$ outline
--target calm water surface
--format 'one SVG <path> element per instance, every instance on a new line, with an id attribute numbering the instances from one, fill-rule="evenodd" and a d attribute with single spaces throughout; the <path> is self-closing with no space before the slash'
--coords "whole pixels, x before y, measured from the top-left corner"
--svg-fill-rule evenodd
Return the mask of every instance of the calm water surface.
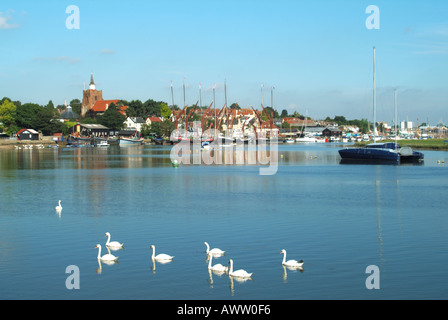
<path id="1" fill-rule="evenodd" d="M 426 151 L 424 165 L 348 165 L 339 163 L 338 146 L 327 145 L 279 145 L 279 170 L 274 176 L 259 176 L 259 165 L 182 165 L 178 168 L 171 167 L 169 156 L 171 147 L 154 146 L 100 149 L 95 148 L 23 150 L 0 150 L 0 299 L 447 299 L 448 227 L 448 153 Z M 230 258 L 234 260 L 234 268 L 253 272 L 252 280 L 242 282 L 208 272 L 204 241 L 227 251 L 226 256 L 214 259 L 213 263 L 227 264 Z M 119 257 L 119 265 L 98 264 L 96 244 L 105 245 L 104 232 L 110 232 L 113 239 L 125 243 L 125 249 L 111 252 Z M 380 269 L 380 290 L 366 290 L 366 267 L 374 264 Z M 80 271 L 80 290 L 66 289 L 66 266 L 77 265 Z M 280 250 L 287 249 L 288 259 L 304 259 L 304 271 L 283 269 Z M 152 264 L 150 244 L 156 245 L 156 253 L 166 253 L 176 256 L 170 264 Z M 60 217 L 54 211 L 58 200 L 62 200 L 63 211 Z"/>

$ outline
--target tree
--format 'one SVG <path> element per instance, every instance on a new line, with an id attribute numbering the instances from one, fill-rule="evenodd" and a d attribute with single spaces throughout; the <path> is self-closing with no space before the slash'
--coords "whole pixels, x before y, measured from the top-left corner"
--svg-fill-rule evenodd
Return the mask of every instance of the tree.
<path id="1" fill-rule="evenodd" d="M 139 116 L 144 112 L 143 108 L 143 104 L 142 101 L 138 100 L 133 100 L 128 103 L 128 107 L 126 111 L 127 116 L 130 117 L 135 117 Z"/>
<path id="2" fill-rule="evenodd" d="M 168 119 L 170 118 L 172 113 L 167 103 L 162 102 L 161 105 L 161 115 L 164 119 Z"/>
<path id="3" fill-rule="evenodd" d="M 347 121 L 345 117 L 343 116 L 335 116 L 334 119 L 335 122 L 339 124 L 337 125 L 343 125 L 347 124 Z"/>
<path id="4" fill-rule="evenodd" d="M 72 111 L 76 114 L 80 115 L 81 113 L 82 106 L 82 102 L 78 99 L 74 99 L 70 101 L 69 105 L 72 107 Z"/>
<path id="5" fill-rule="evenodd" d="M 151 99 L 148 99 L 147 101 L 143 103 L 143 105 L 144 113 L 137 116 L 139 116 L 145 118 L 149 116 L 156 116 L 160 117 L 161 115 L 161 107 L 162 102 L 157 102 Z"/>
<path id="6" fill-rule="evenodd" d="M 10 99 L 5 99 L 1 105 L 0 106 L 0 122 L 3 123 L 4 128 L 8 128 L 11 127 L 15 125 L 16 109 L 16 105 L 9 100 Z"/>
<path id="7" fill-rule="evenodd" d="M 113 103 L 111 103 L 108 108 L 104 113 L 103 115 L 98 117 L 101 124 L 107 127 L 112 130 L 117 130 L 121 129 L 126 118 L 125 116 L 118 111 L 118 107 Z"/>
<path id="8" fill-rule="evenodd" d="M 37 104 L 31 103 L 26 103 L 16 108 L 16 123 L 19 128 L 37 129 L 36 128 L 36 119 L 39 113 L 40 109 L 42 109 L 42 107 Z"/>
<path id="9" fill-rule="evenodd" d="M 282 118 L 288 117 L 288 111 L 285 109 L 283 109 L 280 116 Z"/>
<path id="10" fill-rule="evenodd" d="M 238 103 L 233 103 L 232 105 L 231 103 L 230 109 L 235 109 L 240 110 L 241 108 Z"/>
<path id="11" fill-rule="evenodd" d="M 53 103 L 51 99 L 46 106 L 47 109 L 52 110 L 55 108 Z"/>
<path id="12" fill-rule="evenodd" d="M 16 123 L 15 116 L 16 118 L 16 109 L 17 109 L 16 105 L 9 100 L 10 99 L 5 99 L 1 105 L 0 106 L 0 122 L 3 123 L 3 127 L 5 128 L 7 133 L 10 134 L 17 129 L 15 125 Z"/>

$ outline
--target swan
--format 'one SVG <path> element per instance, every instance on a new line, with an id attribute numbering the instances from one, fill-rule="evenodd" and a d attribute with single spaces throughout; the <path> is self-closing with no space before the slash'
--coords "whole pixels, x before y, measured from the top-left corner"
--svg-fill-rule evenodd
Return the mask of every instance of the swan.
<path id="1" fill-rule="evenodd" d="M 212 255 L 209 260 L 208 269 L 217 272 L 227 272 L 229 268 L 220 264 L 214 264 L 216 265 L 212 266 Z"/>
<path id="2" fill-rule="evenodd" d="M 55 207 L 55 211 L 60 214 L 62 210 L 61 201 L 60 199 L 58 202 L 58 206 Z"/>
<path id="3" fill-rule="evenodd" d="M 229 275 L 234 277 L 241 278 L 250 278 L 253 273 L 249 273 L 242 269 L 241 269 L 234 271 L 233 270 L 233 260 L 231 259 L 229 260 L 230 266 L 229 271 Z"/>
<path id="4" fill-rule="evenodd" d="M 225 251 L 222 250 L 218 248 L 214 248 L 211 250 L 210 251 L 210 247 L 208 243 L 206 242 L 203 243 L 206 245 L 207 249 L 206 248 L 206 253 L 209 254 L 217 256 L 220 256 L 225 254 Z"/>
<path id="5" fill-rule="evenodd" d="M 282 265 L 289 267 L 297 268 L 301 268 L 302 267 L 304 263 L 303 260 L 298 261 L 294 260 L 290 260 L 286 261 L 286 250 L 284 249 L 279 253 L 284 255 L 283 258 Z"/>
<path id="6" fill-rule="evenodd" d="M 149 247 L 153 249 L 152 258 L 154 260 L 171 260 L 175 257 L 165 254 L 158 254 L 156 257 L 155 254 L 155 247 L 156 246 L 152 245 Z"/>
<path id="7" fill-rule="evenodd" d="M 109 232 L 106 232 L 105 237 L 108 237 L 108 241 L 107 239 L 106 245 L 107 247 L 122 248 L 124 244 L 122 243 L 117 242 L 119 241 L 114 241 L 110 242 L 110 238 L 111 236 Z"/>
<path id="8" fill-rule="evenodd" d="M 95 250 L 97 248 L 99 249 L 97 258 L 99 259 L 97 260 L 108 261 L 117 261 L 118 257 L 115 256 L 111 254 L 106 254 L 101 257 L 101 246 L 102 245 L 98 244 L 95 246 Z"/>

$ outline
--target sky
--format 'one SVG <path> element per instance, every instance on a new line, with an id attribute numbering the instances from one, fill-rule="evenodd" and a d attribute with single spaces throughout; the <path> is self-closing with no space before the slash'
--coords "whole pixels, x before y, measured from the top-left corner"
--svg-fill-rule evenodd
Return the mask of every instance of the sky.
<path id="1" fill-rule="evenodd" d="M 98 90 L 103 90 L 103 99 L 148 100 L 165 101 L 171 104 L 170 83 L 173 87 L 175 105 L 184 106 L 183 87 L 185 82 L 185 101 L 188 106 L 199 101 L 199 85 L 203 105 L 209 105 L 213 100 L 212 88 L 215 84 L 216 107 L 220 108 L 225 104 L 224 82 L 229 105 L 236 102 L 243 108 L 261 109 L 262 96 L 264 106 L 272 105 L 279 111 L 298 112 L 316 119 L 343 115 L 348 119 L 373 119 L 373 46 L 376 51 L 377 120 L 391 122 L 394 116 L 394 90 L 398 89 L 398 119 L 435 125 L 441 121 L 448 123 L 448 1 L 442 0 L 368 0 L 321 0 L 311 1 L 289 0 L 208 0 L 120 1 L 2 0 L 0 4 L 0 98 L 5 96 L 23 103 L 32 102 L 46 105 L 50 99 L 56 105 L 75 99 L 82 99 L 82 89 L 88 86 L 92 72 Z M 373 11 L 365 12 L 368 5 L 376 5 L 380 14 L 373 16 Z M 79 21 L 72 10 L 66 11 L 71 4 L 79 8 Z M 366 23 L 378 23 L 374 29 L 367 28 Z M 75 20 L 79 22 L 79 28 L 73 28 Z"/>

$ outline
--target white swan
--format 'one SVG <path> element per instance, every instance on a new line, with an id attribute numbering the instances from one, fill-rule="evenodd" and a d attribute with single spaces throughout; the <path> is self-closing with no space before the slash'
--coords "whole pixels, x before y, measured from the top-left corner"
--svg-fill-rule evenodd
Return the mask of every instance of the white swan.
<path id="1" fill-rule="evenodd" d="M 58 206 L 55 207 L 55 211 L 59 214 L 60 214 L 62 210 L 61 201 L 60 199 L 58 202 Z"/>
<path id="2" fill-rule="evenodd" d="M 152 245 L 149 247 L 153 249 L 152 258 L 154 260 L 171 260 L 175 257 L 165 254 L 158 254 L 156 257 L 155 254 L 155 247 L 156 246 Z"/>
<path id="3" fill-rule="evenodd" d="M 229 267 L 224 266 L 221 264 L 214 264 L 216 265 L 212 266 L 212 256 L 210 256 L 208 267 L 208 269 L 217 272 L 227 272 L 229 268 Z"/>
<path id="4" fill-rule="evenodd" d="M 302 267 L 304 263 L 303 260 L 298 261 L 294 260 L 290 260 L 286 261 L 286 250 L 284 249 L 279 253 L 284 255 L 283 258 L 282 265 L 287 267 L 300 268 Z"/>
<path id="5" fill-rule="evenodd" d="M 242 269 L 236 270 L 237 271 L 233 271 L 233 261 L 231 258 L 229 261 L 230 264 L 229 275 L 234 277 L 241 278 L 250 278 L 253 273 L 249 273 Z"/>
<path id="6" fill-rule="evenodd" d="M 105 237 L 108 237 L 106 244 L 107 247 L 120 248 L 122 248 L 124 244 L 122 243 L 117 242 L 119 241 L 114 241 L 110 242 L 110 240 L 111 236 L 109 232 L 106 232 Z"/>
<path id="7" fill-rule="evenodd" d="M 111 254 L 106 254 L 101 257 L 101 246 L 102 245 L 98 244 L 94 247 L 99 249 L 97 258 L 100 260 L 105 261 L 117 261 L 118 257 L 115 256 Z"/>
<path id="8" fill-rule="evenodd" d="M 208 254 L 216 256 L 221 256 L 225 254 L 225 251 L 222 250 L 218 248 L 213 248 L 211 251 L 209 244 L 206 242 L 203 243 L 207 246 L 206 253 Z"/>

